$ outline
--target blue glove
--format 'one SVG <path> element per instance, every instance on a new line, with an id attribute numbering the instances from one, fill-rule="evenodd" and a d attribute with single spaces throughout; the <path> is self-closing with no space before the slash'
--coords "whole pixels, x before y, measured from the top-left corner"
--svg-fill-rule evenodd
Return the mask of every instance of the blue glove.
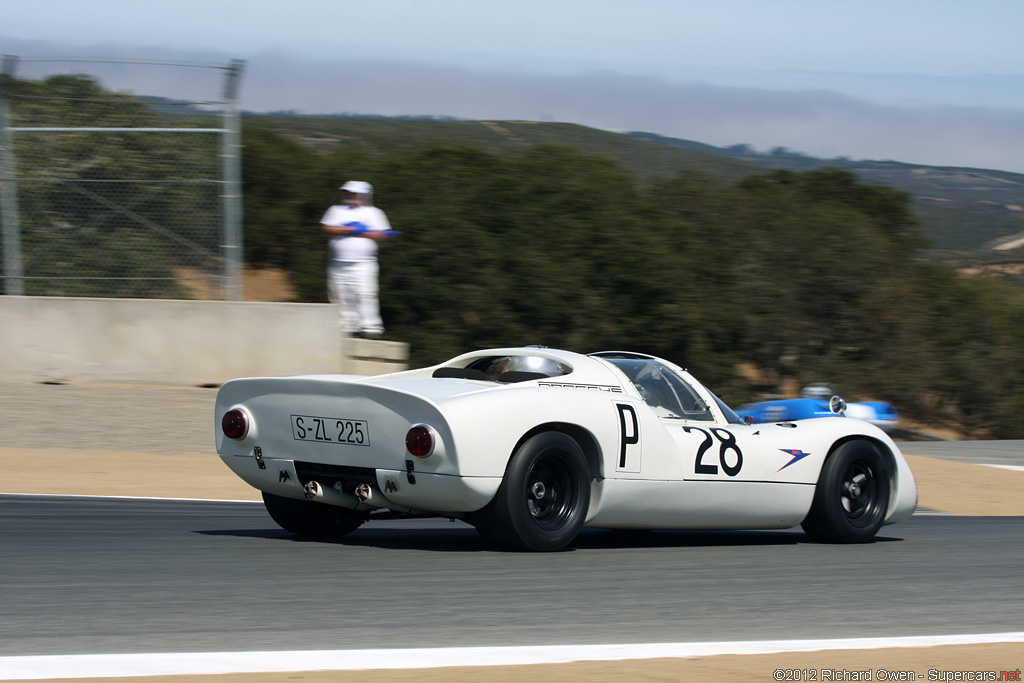
<path id="1" fill-rule="evenodd" d="M 359 236 L 371 231 L 370 228 L 361 222 L 355 221 L 343 224 L 343 227 L 351 228 L 347 235 L 352 236 Z M 383 232 L 383 236 L 390 237 L 401 234 L 401 231 L 388 230 Z"/>
<path id="2" fill-rule="evenodd" d="M 350 228 L 349 235 L 361 235 L 366 233 L 369 229 L 364 223 L 356 221 L 346 223 L 342 226 Z"/>

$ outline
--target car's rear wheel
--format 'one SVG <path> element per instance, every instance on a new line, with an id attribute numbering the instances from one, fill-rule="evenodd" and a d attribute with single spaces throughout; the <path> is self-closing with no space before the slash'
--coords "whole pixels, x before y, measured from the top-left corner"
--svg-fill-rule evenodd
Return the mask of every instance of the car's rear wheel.
<path id="1" fill-rule="evenodd" d="M 890 476 L 888 462 L 874 443 L 858 439 L 841 444 L 826 460 L 819 477 L 810 511 L 801 525 L 806 533 L 815 540 L 840 543 L 866 542 L 873 538 L 883 523 L 888 505 L 890 493 Z"/>
<path id="2" fill-rule="evenodd" d="M 285 530 L 297 535 L 328 538 L 344 536 L 358 528 L 364 521 L 363 517 L 354 512 L 340 507 L 312 501 L 294 499 L 263 492 L 263 498 L 266 509 L 274 521 Z"/>
<path id="3" fill-rule="evenodd" d="M 498 493 L 489 505 L 472 517 L 484 540 L 509 549 L 537 551 L 558 550 L 573 541 L 582 526 L 589 508 L 591 479 L 586 459 L 580 446 L 567 434 L 551 431 L 537 434 L 525 441 L 511 458 Z"/>

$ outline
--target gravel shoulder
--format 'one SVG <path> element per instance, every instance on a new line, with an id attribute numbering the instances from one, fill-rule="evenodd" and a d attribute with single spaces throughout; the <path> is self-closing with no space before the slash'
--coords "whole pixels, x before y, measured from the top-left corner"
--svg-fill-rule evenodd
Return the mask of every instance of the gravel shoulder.
<path id="1" fill-rule="evenodd" d="M 261 501 L 260 494 L 233 474 L 214 452 L 162 454 L 144 452 L 61 448 L 14 448 L 0 446 L 0 467 L 4 473 L 0 488 L 1 493 L 88 495 Z M 1014 471 L 911 455 L 906 455 L 919 486 L 918 511 L 973 516 L 1024 516 L 1024 471 Z"/>

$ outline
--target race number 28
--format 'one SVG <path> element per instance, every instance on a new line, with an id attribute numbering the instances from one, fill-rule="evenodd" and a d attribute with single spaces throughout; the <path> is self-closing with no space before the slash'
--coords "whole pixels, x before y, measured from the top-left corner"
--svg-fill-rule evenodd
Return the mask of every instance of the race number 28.
<path id="1" fill-rule="evenodd" d="M 697 451 L 695 463 L 695 473 L 717 475 L 719 471 L 719 465 L 703 463 L 704 456 L 713 446 L 716 439 L 719 443 L 719 461 L 722 471 L 730 477 L 735 477 L 741 470 L 743 463 L 743 456 L 734 434 L 724 429 L 716 428 L 705 429 L 696 427 L 682 427 L 686 433 L 697 432 L 701 433 L 704 438 Z M 735 464 L 730 465 L 726 455 L 731 452 L 735 453 Z"/>

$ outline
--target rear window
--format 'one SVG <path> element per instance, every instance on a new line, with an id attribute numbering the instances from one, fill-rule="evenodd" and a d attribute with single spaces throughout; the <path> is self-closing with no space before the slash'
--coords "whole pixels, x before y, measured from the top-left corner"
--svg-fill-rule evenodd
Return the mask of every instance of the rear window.
<path id="1" fill-rule="evenodd" d="M 520 355 L 481 358 L 473 363 L 466 368 L 481 371 L 492 381 L 524 381 L 528 379 L 539 379 L 547 377 L 555 377 L 569 374 L 573 369 L 569 366 L 551 359 L 539 356 Z"/>

